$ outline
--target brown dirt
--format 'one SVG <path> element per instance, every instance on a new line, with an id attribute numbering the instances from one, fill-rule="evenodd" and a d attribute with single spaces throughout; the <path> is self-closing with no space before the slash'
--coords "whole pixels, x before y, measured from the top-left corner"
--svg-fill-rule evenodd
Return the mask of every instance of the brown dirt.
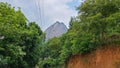
<path id="1" fill-rule="evenodd" d="M 83 56 L 79 55 L 75 55 L 70 58 L 68 62 L 68 68 L 120 68 L 120 46 L 115 46 L 117 45 L 113 46 L 110 45 L 105 47 L 100 48 L 100 46 L 98 49 L 91 53 Z"/>

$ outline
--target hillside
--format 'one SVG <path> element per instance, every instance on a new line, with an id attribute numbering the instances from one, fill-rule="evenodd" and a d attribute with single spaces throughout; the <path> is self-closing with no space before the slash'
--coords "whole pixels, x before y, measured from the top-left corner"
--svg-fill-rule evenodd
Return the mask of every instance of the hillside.
<path id="1" fill-rule="evenodd" d="M 119 68 L 120 66 L 119 61 L 120 55 L 119 57 L 120 51 L 120 46 L 114 45 L 111 44 L 120 44 L 120 4 L 120 0 L 86 0 L 76 9 L 78 10 L 78 14 L 77 17 L 72 17 L 69 23 L 69 28 L 67 32 L 60 37 L 57 38 L 53 38 L 49 40 L 45 43 L 42 45 L 45 45 L 41 47 L 40 55 L 41 54 L 40 58 L 39 67 L 42 68 L 62 68 L 61 66 L 65 66 L 64 68 Z M 50 32 L 52 32 L 51 30 Z M 108 45 L 109 44 L 111 45 Z M 109 46 L 106 46 L 107 45 Z"/>
<path id="2" fill-rule="evenodd" d="M 95 50 L 95 51 L 91 53 L 86 55 L 81 55 L 83 56 L 79 55 L 75 55 L 71 57 L 68 63 L 68 68 L 120 68 L 120 46 L 119 45 L 115 46 L 117 45 L 114 46 L 112 45 L 108 45 L 105 47 L 100 47 L 96 49 L 98 50 Z"/>

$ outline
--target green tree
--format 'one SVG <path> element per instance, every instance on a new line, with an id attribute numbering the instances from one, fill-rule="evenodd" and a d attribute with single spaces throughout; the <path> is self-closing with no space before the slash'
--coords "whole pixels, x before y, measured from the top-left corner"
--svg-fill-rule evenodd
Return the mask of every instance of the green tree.
<path id="1" fill-rule="evenodd" d="M 39 64 L 40 68 L 49 68 L 47 67 L 52 68 L 54 68 L 55 65 L 55 67 L 56 68 L 56 66 L 59 66 L 59 61 L 60 63 L 59 58 L 60 53 L 61 49 L 61 46 L 62 48 L 60 38 L 55 38 L 57 37 L 53 38 L 47 41 L 42 47 L 40 53 L 41 53 L 40 60 Z"/>
<path id="2" fill-rule="evenodd" d="M 0 67 L 5 68 L 29 68 L 36 67 L 34 66 L 38 63 L 39 57 L 39 49 L 42 38 L 42 32 L 39 26 L 33 22 L 29 22 L 22 12 L 21 11 L 19 8 L 17 11 L 13 8 L 15 7 L 11 7 L 11 5 L 6 3 L 0 2 L 0 39 L 1 37 L 0 42 Z"/>
<path id="3" fill-rule="evenodd" d="M 99 41 L 105 41 L 105 40 L 107 36 L 107 35 L 112 34 L 110 33 L 114 31 L 114 33 L 119 33 L 119 29 L 120 23 L 118 19 L 120 14 L 119 15 L 120 11 L 120 8 L 119 10 L 120 4 L 119 6 L 120 0 L 85 0 L 85 2 L 78 8 L 80 16 L 79 17 L 81 21 L 85 24 L 86 24 L 86 28 L 88 28 L 88 31 L 93 34 L 93 37 L 97 40 L 99 37 Z"/>

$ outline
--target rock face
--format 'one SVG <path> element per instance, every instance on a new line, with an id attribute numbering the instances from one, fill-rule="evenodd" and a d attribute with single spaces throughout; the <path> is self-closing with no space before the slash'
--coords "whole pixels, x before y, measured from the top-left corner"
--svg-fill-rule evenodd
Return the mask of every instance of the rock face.
<path id="1" fill-rule="evenodd" d="M 65 24 L 57 21 L 57 22 L 49 27 L 45 30 L 46 35 L 46 39 L 44 40 L 48 40 L 52 38 L 60 36 L 64 33 L 66 33 L 68 29 L 67 28 Z"/>

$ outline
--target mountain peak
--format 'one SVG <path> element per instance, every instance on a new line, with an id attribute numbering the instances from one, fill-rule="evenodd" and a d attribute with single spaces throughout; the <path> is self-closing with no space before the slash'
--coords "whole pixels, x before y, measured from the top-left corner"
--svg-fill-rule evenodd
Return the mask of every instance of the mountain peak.
<path id="1" fill-rule="evenodd" d="M 66 25 L 62 22 L 56 21 L 56 22 L 45 30 L 46 36 L 46 40 L 48 40 L 52 38 L 60 36 L 64 33 L 66 33 L 68 29 L 67 29 Z"/>
<path id="2" fill-rule="evenodd" d="M 55 24 L 60 24 L 60 22 L 58 21 L 56 21 Z"/>
<path id="3" fill-rule="evenodd" d="M 56 26 L 54 25 L 64 25 L 64 26 L 66 25 L 62 22 L 57 21 L 52 25 Z"/>

